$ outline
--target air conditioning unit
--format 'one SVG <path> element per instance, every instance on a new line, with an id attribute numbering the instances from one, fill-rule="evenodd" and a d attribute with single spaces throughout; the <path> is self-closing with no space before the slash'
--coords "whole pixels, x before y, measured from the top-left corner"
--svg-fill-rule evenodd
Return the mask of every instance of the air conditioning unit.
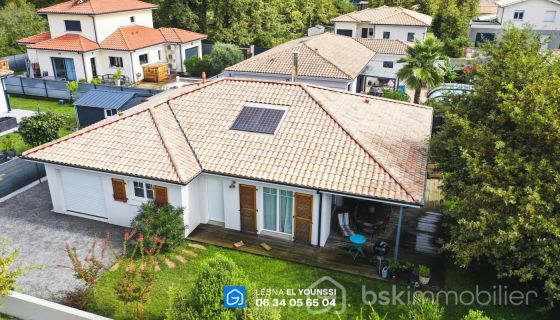
<path id="1" fill-rule="evenodd" d="M 174 54 L 169 54 L 168 57 L 169 60 L 175 60 L 176 59 L 176 55 Z"/>
<path id="2" fill-rule="evenodd" d="M 167 47 L 168 50 L 175 50 L 176 46 L 175 44 L 168 44 Z"/>

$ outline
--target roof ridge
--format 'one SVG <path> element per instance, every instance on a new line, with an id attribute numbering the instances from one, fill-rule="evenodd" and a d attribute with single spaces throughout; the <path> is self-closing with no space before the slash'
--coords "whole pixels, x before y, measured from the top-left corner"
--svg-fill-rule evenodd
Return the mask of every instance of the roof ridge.
<path id="1" fill-rule="evenodd" d="M 336 69 L 344 74 L 351 80 L 353 79 L 351 75 L 341 69 L 335 64 L 326 58 L 316 50 L 310 47 L 307 43 L 307 41 L 306 41 L 301 44 L 303 45 L 313 52 L 317 54 L 318 56 Z M 367 49 L 371 51 L 373 50 Z"/>
<path id="2" fill-rule="evenodd" d="M 187 182 L 188 179 L 185 178 L 180 169 L 176 159 L 170 149 L 169 143 L 166 138 L 162 131 L 163 131 L 158 119 L 155 114 L 154 106 L 148 108 L 148 111 L 153 121 L 157 131 L 162 141 L 165 150 L 168 155 L 172 165 L 178 177 L 181 182 Z"/>
<path id="3" fill-rule="evenodd" d="M 385 165 L 381 162 L 366 148 L 362 144 L 358 139 L 341 124 L 340 124 L 336 118 L 323 104 L 313 93 L 309 91 L 306 84 L 300 82 L 300 85 L 305 92 L 320 106 L 322 110 L 328 114 L 329 116 L 354 142 L 367 154 L 392 178 L 407 195 L 411 197 L 413 201 L 417 202 L 416 198 L 408 189 L 404 184 L 399 181 L 392 172 L 387 169 Z"/>

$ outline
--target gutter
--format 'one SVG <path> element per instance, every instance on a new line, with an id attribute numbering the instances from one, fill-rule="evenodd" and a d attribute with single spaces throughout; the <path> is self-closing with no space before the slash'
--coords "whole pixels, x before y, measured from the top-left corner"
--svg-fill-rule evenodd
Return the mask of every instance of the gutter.
<path id="1" fill-rule="evenodd" d="M 96 25 L 95 19 L 95 15 L 91 15 L 90 17 L 92 18 L 93 22 L 94 29 L 95 39 L 96 41 L 95 42 L 99 43 L 97 34 Z"/>
<path id="2" fill-rule="evenodd" d="M 130 57 L 132 73 L 132 83 L 135 83 L 136 82 L 135 75 L 134 65 L 133 58 L 133 54 L 132 56 L 133 51 L 128 52 L 130 53 Z"/>
<path id="3" fill-rule="evenodd" d="M 321 246 L 321 240 L 322 222 L 322 203 L 323 195 L 318 189 L 317 192 L 319 195 L 319 210 L 318 229 L 318 241 L 317 243 L 320 248 Z"/>

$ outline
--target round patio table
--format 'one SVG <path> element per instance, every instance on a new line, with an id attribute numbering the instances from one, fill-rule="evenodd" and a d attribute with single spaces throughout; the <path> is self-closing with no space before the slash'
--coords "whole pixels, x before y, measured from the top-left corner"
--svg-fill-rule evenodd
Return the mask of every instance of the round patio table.
<path id="1" fill-rule="evenodd" d="M 349 237 L 350 243 L 351 241 L 350 253 L 355 261 L 358 255 L 366 256 L 365 255 L 363 251 L 363 245 L 364 245 L 366 241 L 366 237 L 364 235 L 358 234 L 354 234 Z"/>

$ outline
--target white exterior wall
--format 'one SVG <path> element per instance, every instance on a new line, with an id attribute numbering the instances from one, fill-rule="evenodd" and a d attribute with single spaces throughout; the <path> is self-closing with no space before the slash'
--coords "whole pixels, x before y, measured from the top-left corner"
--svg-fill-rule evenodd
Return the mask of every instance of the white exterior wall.
<path id="1" fill-rule="evenodd" d="M 320 229 L 320 246 L 324 247 L 326 243 L 330 234 L 331 227 L 332 199 L 333 196 L 329 194 L 322 194 L 322 216 Z"/>
<path id="2" fill-rule="evenodd" d="M 204 187 L 204 179 L 199 176 L 182 189 L 182 195 L 185 200 L 184 207 L 185 235 L 187 236 L 201 223 L 207 223 L 208 219 L 204 209 L 205 208 L 204 201 L 204 193 L 202 188 Z"/>
<path id="3" fill-rule="evenodd" d="M 153 28 L 152 9 L 147 10 L 143 10 L 123 12 L 109 14 L 97 15 L 94 17 L 95 21 L 95 25 L 97 32 L 98 42 L 101 42 L 120 27 L 132 25 L 138 25 Z M 131 22 L 131 17 L 134 17 L 135 23 Z"/>
<path id="4" fill-rule="evenodd" d="M 73 212 L 68 212 L 66 206 L 65 195 L 63 191 L 61 172 L 65 170 L 72 171 L 79 171 L 101 177 L 104 199 L 105 201 L 104 206 L 109 219 L 98 218 L 90 216 L 85 216 L 90 219 L 101 221 L 116 225 L 128 227 L 131 221 L 136 215 L 140 206 L 145 200 L 134 197 L 133 185 L 133 181 L 145 182 L 160 186 L 167 187 L 169 203 L 176 207 L 186 207 L 187 202 L 183 200 L 183 194 L 182 189 L 187 188 L 184 186 L 143 179 L 123 176 L 100 172 L 46 164 L 45 166 L 54 212 L 84 217 L 84 216 Z M 112 178 L 122 179 L 126 181 L 126 188 L 128 200 L 127 203 L 116 201 L 113 198 Z"/>
<path id="5" fill-rule="evenodd" d="M 84 70 L 84 65 L 81 53 L 68 52 L 60 51 L 42 50 L 36 49 L 38 50 L 28 51 L 28 54 L 30 61 L 39 63 L 41 71 L 41 74 L 48 71 L 48 76 L 55 76 L 54 72 L 51 58 L 55 57 L 58 58 L 69 58 L 74 60 L 74 64 L 77 80 L 87 77 Z"/>
<path id="6" fill-rule="evenodd" d="M 426 37 L 427 29 L 426 27 L 418 26 L 408 26 L 386 25 L 376 25 L 374 31 L 374 38 L 383 39 L 383 32 L 390 32 L 390 39 L 402 40 L 406 42 L 408 34 L 411 32 L 415 34 L 415 39 L 422 41 L 424 41 Z"/>
<path id="7" fill-rule="evenodd" d="M 335 34 L 339 28 L 340 29 L 352 30 L 352 37 L 356 38 L 360 38 L 362 34 L 362 28 L 374 28 L 374 34 L 370 37 L 373 38 L 383 39 L 383 32 L 387 31 L 391 33 L 390 39 L 395 39 L 405 41 L 407 41 L 407 37 L 409 32 L 415 33 L 415 39 L 422 41 L 424 41 L 427 33 L 427 27 L 419 26 L 391 25 L 378 25 L 348 22 L 335 22 Z"/>
<path id="8" fill-rule="evenodd" d="M 358 33 L 357 27 L 357 23 L 349 22 L 335 22 L 335 34 L 337 34 L 337 30 L 342 29 L 348 30 L 352 30 L 352 37 L 357 37 L 361 36 Z"/>
<path id="9" fill-rule="evenodd" d="M 342 90 L 355 92 L 356 84 L 356 79 L 352 80 L 353 81 L 340 79 L 340 80 L 325 78 L 315 78 L 299 76 L 297 81 L 301 82 L 324 86 L 327 87 Z M 224 71 L 222 75 L 228 77 L 263 80 L 274 81 L 290 81 L 291 76 L 287 75 L 271 74 L 258 73 L 246 72 L 228 71 Z"/>
<path id="10" fill-rule="evenodd" d="M 81 15 L 59 14 L 49 14 L 47 16 L 49 25 L 49 29 L 51 33 L 52 38 L 58 37 L 65 34 L 79 34 L 95 42 L 96 38 L 94 25 L 92 17 L 87 15 Z M 81 27 L 82 31 L 80 32 L 66 31 L 64 20 L 76 20 L 81 22 Z M 109 25 L 104 28 L 110 27 Z"/>
<path id="11" fill-rule="evenodd" d="M 223 189 L 223 198 L 215 193 L 210 193 L 204 192 L 200 193 L 198 198 L 201 204 L 204 204 L 200 210 L 201 223 L 208 223 L 207 203 L 223 201 L 224 205 L 224 224 L 226 229 L 240 230 L 240 214 L 239 185 L 243 184 L 256 186 L 257 190 L 256 198 L 257 206 L 257 234 L 265 233 L 267 235 L 275 235 L 274 232 L 263 230 L 263 187 L 268 187 L 278 189 L 308 194 L 313 196 L 313 223 L 312 227 L 311 244 L 318 245 L 319 221 L 319 194 L 314 190 L 305 189 L 243 179 L 225 177 L 207 174 L 203 174 L 197 178 L 200 188 L 204 188 L 205 180 L 212 179 L 221 181 Z M 229 188 L 233 181 L 235 181 L 235 188 Z M 279 237 L 285 238 L 285 234 L 278 234 Z"/>
<path id="12" fill-rule="evenodd" d="M 556 31 L 560 30 L 560 5 L 551 2 L 546 0 L 531 0 L 511 5 L 503 8 L 499 8 L 497 18 L 502 24 L 510 20 L 515 26 L 519 28 L 523 26 L 523 24 L 528 23 L 532 25 L 534 30 L 552 30 Z M 555 22 L 544 22 L 546 11 L 557 11 Z M 513 20 L 514 11 L 524 10 L 524 20 Z"/>
<path id="13" fill-rule="evenodd" d="M 5 78 L 1 77 L 3 78 L 0 78 L 0 114 L 7 112 L 8 112 L 8 98 L 5 91 L 5 87 L 4 80 Z"/>
<path id="14" fill-rule="evenodd" d="M 185 51 L 190 48 L 197 47 L 198 47 L 198 55 L 201 59 L 202 57 L 202 41 L 200 40 L 196 40 L 198 41 L 189 42 L 176 45 L 175 56 L 176 56 L 176 60 L 175 64 L 176 64 L 177 71 L 186 72 L 186 70 L 184 64 L 184 60 L 186 59 L 185 55 Z"/>
<path id="15" fill-rule="evenodd" d="M 401 58 L 405 56 L 403 55 L 380 54 L 376 54 L 362 74 L 367 76 L 374 77 L 391 78 L 396 79 L 398 71 L 401 69 L 404 64 L 396 62 Z M 384 68 L 382 63 L 386 61 L 393 62 L 393 68 Z"/>
<path id="16" fill-rule="evenodd" d="M 154 46 L 142 49 L 137 50 L 132 53 L 133 59 L 132 57 L 133 61 L 134 79 L 131 73 L 129 76 L 134 82 L 139 81 L 143 79 L 143 67 L 142 69 L 143 64 L 140 65 L 139 56 L 143 54 L 148 54 L 148 64 L 156 63 L 158 62 L 167 61 L 165 56 L 166 52 L 165 44 L 160 45 Z M 158 54 L 158 50 L 161 50 L 161 60 L 159 59 Z M 139 72 L 141 75 L 140 77 L 136 77 Z"/>

